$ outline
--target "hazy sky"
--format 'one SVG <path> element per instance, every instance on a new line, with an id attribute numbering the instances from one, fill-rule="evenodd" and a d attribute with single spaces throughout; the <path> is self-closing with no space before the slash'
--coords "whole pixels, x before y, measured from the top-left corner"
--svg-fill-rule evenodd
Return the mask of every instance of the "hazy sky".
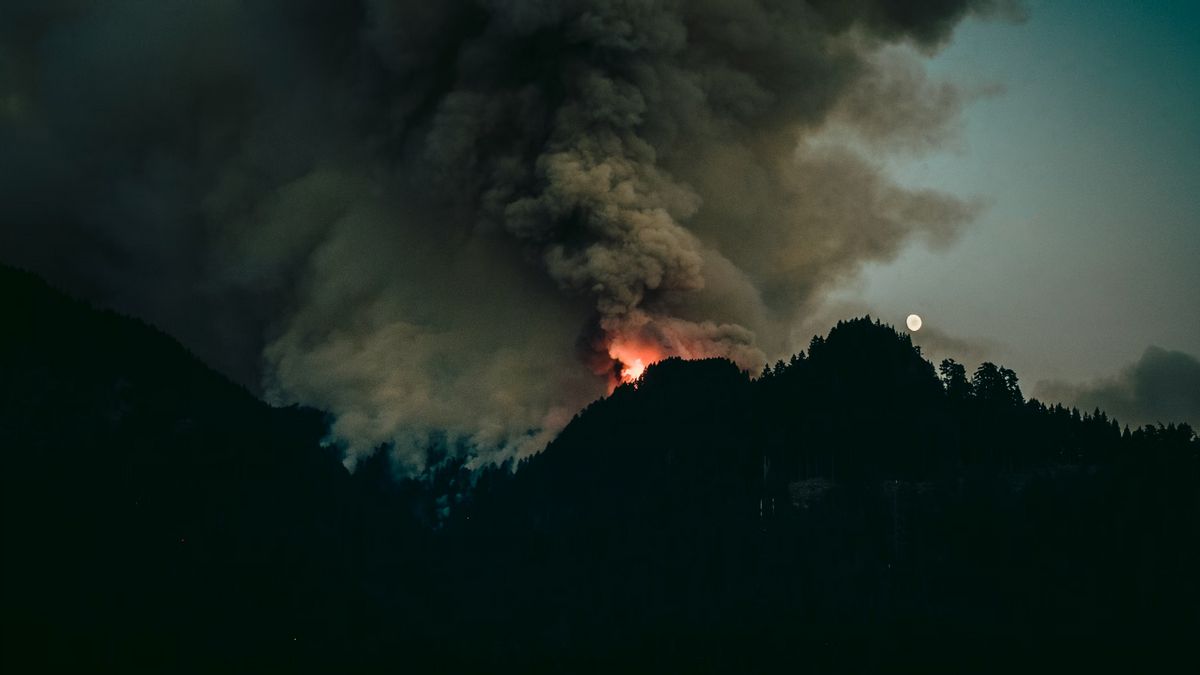
<path id="1" fill-rule="evenodd" d="M 915 244 L 893 262 L 869 267 L 860 286 L 843 291 L 845 296 L 861 299 L 898 326 L 908 311 L 920 312 L 929 327 L 990 345 L 984 352 L 1015 367 L 1029 387 L 1041 379 L 1083 380 L 1107 375 L 1136 359 L 1150 345 L 1200 354 L 1200 106 L 1200 5 L 1194 2 L 1086 2 L 1071 0 L 1029 3 L 1029 19 L 1023 24 L 969 20 L 960 26 L 951 45 L 930 63 L 931 72 L 983 89 L 994 83 L 1001 91 L 979 98 L 966 109 L 960 148 L 931 157 L 895 162 L 894 170 L 902 181 L 983 197 L 990 206 L 950 249 L 934 252 Z"/>
<path id="2" fill-rule="evenodd" d="M 1106 408 L 1133 424 L 1162 418 L 1200 421 L 1200 267 L 1200 160 L 1198 10 L 1180 3 L 1033 2 L 1023 22 L 1009 0 L 703 1 L 402 0 L 229 2 L 0 2 L 0 195 L 9 223 L 0 229 L 0 261 L 33 269 L 66 289 L 160 325 L 217 368 L 275 402 L 313 405 L 335 414 L 334 436 L 359 453 L 391 442 L 415 467 L 441 438 L 512 455 L 535 451 L 581 407 L 613 386 L 627 367 L 669 356 L 730 358 L 747 371 L 804 347 L 837 320 L 868 311 L 897 327 L 911 311 L 927 321 L 917 340 L 932 359 L 954 354 L 970 367 L 987 358 L 1018 370 L 1027 393 Z"/>

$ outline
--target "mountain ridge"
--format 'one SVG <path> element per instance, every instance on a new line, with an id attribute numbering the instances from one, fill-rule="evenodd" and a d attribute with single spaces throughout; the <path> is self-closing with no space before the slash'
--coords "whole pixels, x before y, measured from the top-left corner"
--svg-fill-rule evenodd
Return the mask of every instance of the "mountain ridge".
<path id="1" fill-rule="evenodd" d="M 1104 666 L 1114 653 L 1165 658 L 1197 624 L 1200 590 L 1189 572 L 1200 565 L 1197 441 L 1187 425 L 1122 430 L 1108 417 L 1024 400 L 1012 371 L 986 363 L 971 376 L 951 361 L 938 374 L 903 334 L 868 318 L 841 322 L 786 363 L 754 379 L 726 360 L 666 360 L 582 411 L 544 451 L 520 462 L 471 471 L 462 457 L 440 456 L 419 480 L 398 475 L 384 448 L 350 474 L 324 440 L 329 419 L 317 410 L 270 407 L 204 365 L 174 340 L 143 323 L 66 298 L 29 274 L 0 268 L 0 297 L 14 320 L 0 336 L 0 425 L 4 440 L 4 535 L 18 553 L 4 565 L 5 663 L 29 672 L 82 668 L 101 671 L 385 670 L 398 648 L 415 668 L 463 670 L 719 670 L 749 664 L 765 668 L 803 653 L 817 671 L 880 670 L 889 662 L 953 671 L 965 661 L 985 669 L 1025 658 L 1078 659 Z M 999 655 L 996 641 L 1024 645 Z"/>

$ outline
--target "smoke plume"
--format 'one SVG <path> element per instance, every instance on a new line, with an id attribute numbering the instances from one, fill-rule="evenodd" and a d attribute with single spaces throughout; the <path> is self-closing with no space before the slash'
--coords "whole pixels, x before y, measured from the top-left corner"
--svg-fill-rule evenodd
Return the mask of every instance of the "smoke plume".
<path id="1" fill-rule="evenodd" d="M 1085 412 L 1098 408 L 1115 417 L 1122 423 L 1133 426 L 1181 423 L 1200 425 L 1200 360 L 1188 353 L 1149 346 L 1137 361 L 1128 365 L 1113 376 L 1083 383 L 1071 383 L 1060 381 L 1043 381 L 1038 383 L 1037 394 L 1050 402 L 1062 402 L 1082 408 Z"/>
<path id="2" fill-rule="evenodd" d="M 748 370 L 801 344 L 792 331 L 832 285 L 853 275 L 865 261 L 888 259 L 913 238 L 943 245 L 973 216 L 975 205 L 936 191 L 901 188 L 864 154 L 933 149 L 952 131 L 964 98 L 953 85 L 928 79 L 919 60 L 942 45 L 963 16 L 1013 10 L 1004 3 L 963 0 L 929 2 L 793 0 L 400 0 L 239 2 L 18 0 L 0 7 L 0 192 L 7 213 L 0 243 L 5 260 L 43 273 L 58 283 L 159 323 L 221 369 L 280 402 L 303 402 L 335 413 L 334 435 L 353 457 L 390 443 L 401 462 L 419 469 L 433 444 L 499 456 L 536 452 L 579 406 L 609 388 L 634 363 L 672 355 L 729 357 Z"/>

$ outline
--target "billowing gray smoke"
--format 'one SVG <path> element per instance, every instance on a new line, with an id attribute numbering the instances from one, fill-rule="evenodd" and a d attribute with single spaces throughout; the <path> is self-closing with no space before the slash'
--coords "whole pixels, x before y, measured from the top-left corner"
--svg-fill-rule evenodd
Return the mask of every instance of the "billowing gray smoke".
<path id="1" fill-rule="evenodd" d="M 0 255 L 80 292 L 156 321 L 235 378 L 261 385 L 275 400 L 320 406 L 338 415 L 334 432 L 353 456 L 390 442 L 403 462 L 419 468 L 431 442 L 502 455 L 535 451 L 586 401 L 603 392 L 624 366 L 666 355 L 723 355 L 750 369 L 796 346 L 793 331 L 831 284 L 851 276 L 864 261 L 887 259 L 914 236 L 944 244 L 972 215 L 974 206 L 937 192 L 900 188 L 865 157 L 935 147 L 953 126 L 963 97 L 953 86 L 928 80 L 919 64 L 968 12 L 998 10 L 992 2 L 856 0 L 606 0 L 121 1 L 19 0 L 0 7 L 0 196 L 6 208 Z"/>

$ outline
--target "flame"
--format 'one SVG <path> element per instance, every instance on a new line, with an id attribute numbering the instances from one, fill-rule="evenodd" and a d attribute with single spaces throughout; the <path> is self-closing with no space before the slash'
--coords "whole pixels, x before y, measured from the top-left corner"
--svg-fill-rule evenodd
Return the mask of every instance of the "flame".
<path id="1" fill-rule="evenodd" d="M 616 385 L 636 382 L 642 375 L 647 367 L 664 357 L 656 346 L 634 343 L 616 340 L 608 348 L 609 357 L 614 361 L 615 380 L 612 384 L 615 389 Z"/>
<path id="2" fill-rule="evenodd" d="M 636 358 L 630 363 L 624 364 L 620 372 L 621 379 L 626 382 L 631 382 L 636 380 L 641 376 L 645 369 L 645 365 L 641 359 Z"/>

